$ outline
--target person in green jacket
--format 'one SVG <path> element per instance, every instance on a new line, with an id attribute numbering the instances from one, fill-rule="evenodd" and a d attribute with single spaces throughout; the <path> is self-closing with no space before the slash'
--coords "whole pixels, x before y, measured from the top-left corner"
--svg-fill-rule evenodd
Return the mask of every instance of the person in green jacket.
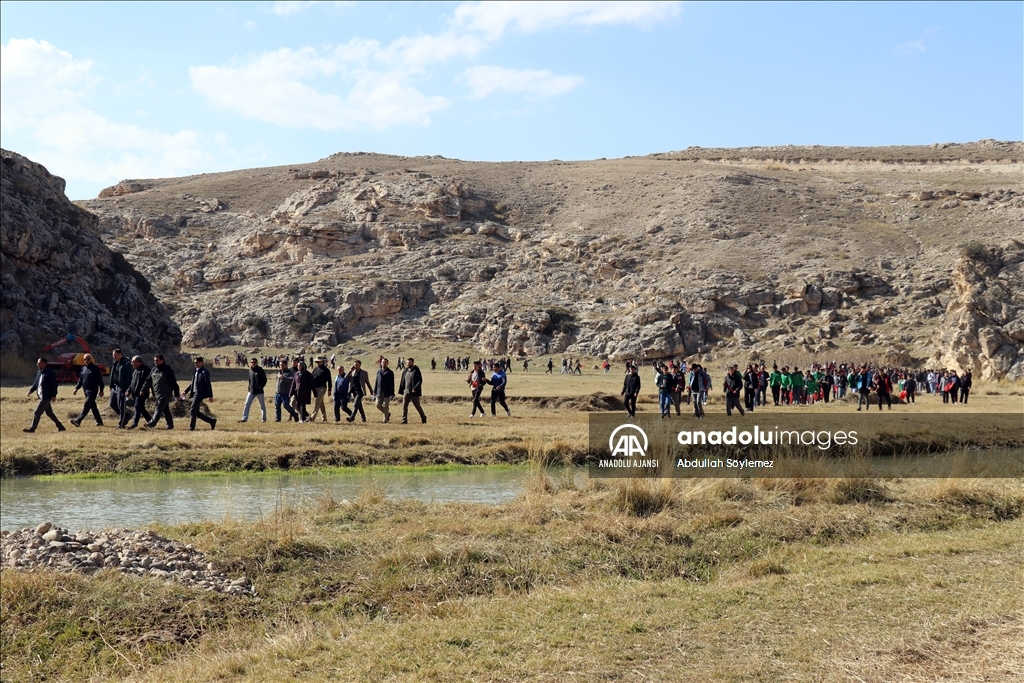
<path id="1" fill-rule="evenodd" d="M 773 370 L 769 377 L 769 383 L 772 392 L 774 405 L 777 406 L 779 405 L 781 386 L 782 386 L 782 373 L 779 371 L 778 366 L 773 364 Z"/>
<path id="2" fill-rule="evenodd" d="M 807 399 L 806 403 L 813 403 L 817 394 L 819 386 L 818 380 L 816 378 L 809 370 L 804 378 L 805 386 L 805 390 Z"/>
<path id="3" fill-rule="evenodd" d="M 782 402 L 786 405 L 790 405 L 793 403 L 792 388 L 792 379 L 787 365 L 782 368 L 780 382 L 782 397 Z"/>
<path id="4" fill-rule="evenodd" d="M 795 404 L 801 404 L 805 402 L 805 382 L 803 373 L 797 368 L 795 366 L 793 371 L 790 375 L 792 384 L 793 402 Z"/>

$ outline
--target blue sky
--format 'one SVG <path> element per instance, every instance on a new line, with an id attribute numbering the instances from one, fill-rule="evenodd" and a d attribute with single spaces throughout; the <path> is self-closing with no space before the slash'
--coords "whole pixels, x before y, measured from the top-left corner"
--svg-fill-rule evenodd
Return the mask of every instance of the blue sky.
<path id="1" fill-rule="evenodd" d="M 312 161 L 339 151 L 370 151 L 413 156 L 431 154 L 474 160 L 524 160 L 613 158 L 689 147 L 795 144 L 856 145 L 919 144 L 1024 138 L 1024 3 L 598 3 L 594 2 L 488 3 L 11 3 L 0 4 L 1 57 L 0 142 L 66 178 L 70 198 L 87 198 L 123 178 L 159 177 Z"/>

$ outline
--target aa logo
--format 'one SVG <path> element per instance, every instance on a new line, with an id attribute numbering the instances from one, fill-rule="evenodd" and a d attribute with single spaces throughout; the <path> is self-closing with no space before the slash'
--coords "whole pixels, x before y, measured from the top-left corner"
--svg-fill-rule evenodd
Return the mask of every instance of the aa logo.
<path id="1" fill-rule="evenodd" d="M 609 438 L 609 447 L 613 458 L 618 457 L 631 458 L 636 457 L 645 458 L 648 446 L 648 438 L 646 434 L 640 427 L 629 424 L 624 424 L 613 430 Z M 631 430 L 637 433 L 625 432 L 622 430 Z"/>

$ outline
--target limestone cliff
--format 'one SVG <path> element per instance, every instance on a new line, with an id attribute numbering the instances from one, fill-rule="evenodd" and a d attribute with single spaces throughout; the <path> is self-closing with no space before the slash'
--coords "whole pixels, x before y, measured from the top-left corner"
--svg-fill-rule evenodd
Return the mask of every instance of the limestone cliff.
<path id="1" fill-rule="evenodd" d="M 98 237 L 96 216 L 72 204 L 64 194 L 64 180 L 49 173 L 43 166 L 15 153 L 2 150 L 2 220 L 0 224 L 0 282 L 0 351 L 32 360 L 46 343 L 72 333 L 85 338 L 104 363 L 109 349 L 119 345 L 127 353 L 178 353 L 182 333 L 152 292 L 148 281 L 119 253 L 111 251 Z"/>
<path id="2" fill-rule="evenodd" d="M 530 163 L 484 163 L 343 152 L 304 166 L 255 169 L 174 179 L 124 181 L 82 205 L 99 216 L 102 239 L 147 276 L 182 328 L 187 345 L 260 344 L 325 348 L 350 340 L 394 346 L 427 339 L 472 344 L 485 354 L 576 354 L 617 358 L 703 355 L 734 358 L 810 354 L 849 359 L 878 357 L 901 363 L 952 362 L 998 378 L 1024 360 L 1024 347 L 1015 333 L 1024 309 L 1017 296 L 1024 286 L 1009 240 L 1024 235 L 1023 144 L 986 141 L 962 145 L 877 148 L 784 147 L 685 151 L 614 160 Z M 980 318 L 964 317 L 959 267 L 962 252 L 976 242 L 1002 260 L 976 275 L 1010 293 Z"/>

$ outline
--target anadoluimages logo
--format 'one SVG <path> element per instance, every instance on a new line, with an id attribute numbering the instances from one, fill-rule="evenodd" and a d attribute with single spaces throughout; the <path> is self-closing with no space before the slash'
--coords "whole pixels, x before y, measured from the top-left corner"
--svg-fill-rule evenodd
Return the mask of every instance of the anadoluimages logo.
<path id="1" fill-rule="evenodd" d="M 609 447 L 612 458 L 620 457 L 627 458 L 638 457 L 645 458 L 649 443 L 647 435 L 640 427 L 630 424 L 623 424 L 613 430 L 609 438 Z M 616 436 L 623 430 L 632 430 L 637 433 L 623 432 L 616 441 Z M 642 447 L 639 439 L 642 438 Z"/>

